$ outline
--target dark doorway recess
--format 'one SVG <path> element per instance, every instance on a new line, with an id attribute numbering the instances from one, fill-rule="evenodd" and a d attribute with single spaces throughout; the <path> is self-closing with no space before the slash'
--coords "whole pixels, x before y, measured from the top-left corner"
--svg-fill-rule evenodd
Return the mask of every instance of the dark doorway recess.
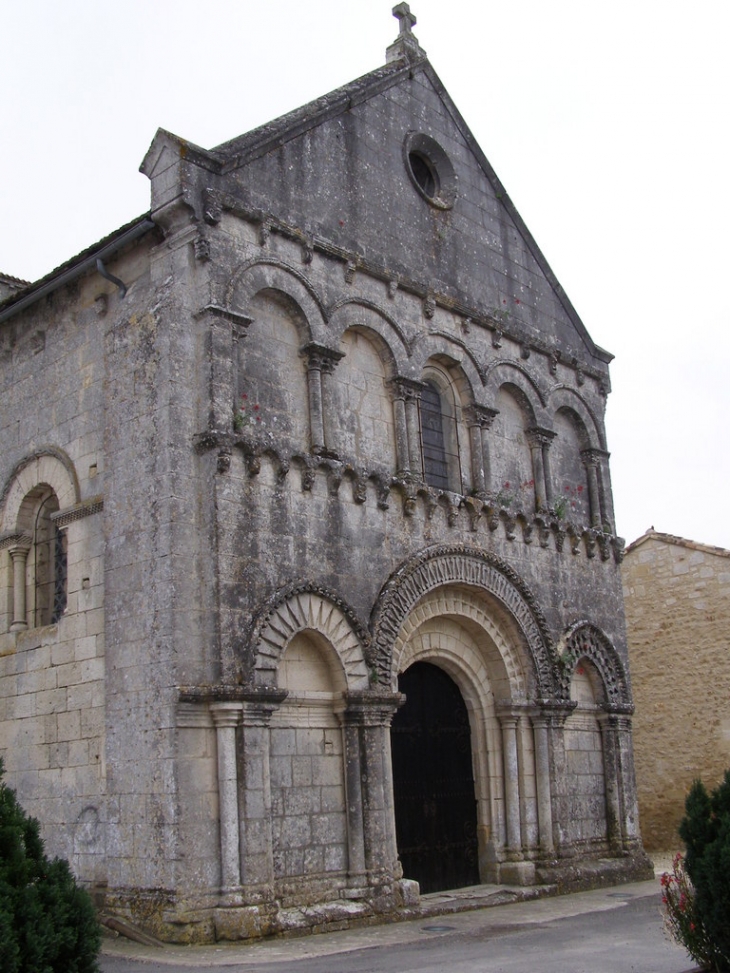
<path id="1" fill-rule="evenodd" d="M 391 734 L 397 845 L 405 877 L 419 881 L 421 892 L 426 893 L 478 884 L 477 821 L 469 722 L 466 706 L 456 683 L 438 666 L 418 661 L 399 676 L 399 689 L 408 699 L 394 717 Z"/>

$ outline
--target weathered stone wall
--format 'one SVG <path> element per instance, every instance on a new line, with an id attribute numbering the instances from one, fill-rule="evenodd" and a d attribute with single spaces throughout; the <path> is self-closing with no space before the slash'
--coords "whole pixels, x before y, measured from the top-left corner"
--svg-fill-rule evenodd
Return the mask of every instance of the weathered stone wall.
<path id="1" fill-rule="evenodd" d="M 0 356 L 3 393 L 0 426 L 0 731 L 7 783 L 16 788 L 24 807 L 40 820 L 50 854 L 67 856 L 76 872 L 89 881 L 106 881 L 105 791 L 107 768 L 105 748 L 105 673 L 103 492 L 106 472 L 103 445 L 104 395 L 103 321 L 96 298 L 111 287 L 98 277 L 93 283 L 84 280 L 34 306 L 24 315 L 1 326 L 6 352 Z M 23 560 L 25 611 L 21 619 L 14 610 L 17 583 L 10 554 L 23 545 L 18 535 L 30 537 L 39 500 L 53 492 L 59 509 L 58 526 L 65 536 L 67 571 L 65 611 L 55 623 L 43 616 L 36 600 L 36 550 L 31 546 Z"/>
<path id="2" fill-rule="evenodd" d="M 730 692 L 730 552 L 651 531 L 630 546 L 622 567 L 633 689 L 635 702 L 634 733 L 637 783 L 643 835 L 648 850 L 676 849 L 679 844 L 677 828 L 683 815 L 685 796 L 694 779 L 701 778 L 708 788 L 716 785 L 730 766 L 730 717 L 727 704 Z"/>

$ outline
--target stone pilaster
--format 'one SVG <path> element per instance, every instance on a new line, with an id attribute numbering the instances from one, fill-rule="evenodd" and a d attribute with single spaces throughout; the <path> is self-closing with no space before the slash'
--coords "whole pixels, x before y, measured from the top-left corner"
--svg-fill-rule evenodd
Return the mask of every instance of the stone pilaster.
<path id="1" fill-rule="evenodd" d="M 400 694 L 388 694 L 361 692 L 348 693 L 343 721 L 349 729 L 357 731 L 359 755 L 362 805 L 362 826 L 364 861 L 369 886 L 387 884 L 400 876 L 397 854 L 390 740 L 390 726 L 394 714 L 405 698 Z M 356 846 L 353 850 L 354 861 L 358 859 L 360 849 Z M 348 757 L 355 750 L 353 733 Z M 355 829 L 353 837 L 357 838 L 359 823 L 355 817 Z M 348 824 L 351 816 L 348 809 Z"/>
<path id="2" fill-rule="evenodd" d="M 209 388 L 210 396 L 208 423 L 209 429 L 226 430 L 230 429 L 236 404 L 242 389 L 239 388 L 240 354 L 240 344 L 245 337 L 252 319 L 247 316 L 214 304 L 209 304 L 202 308 L 197 315 L 207 330 L 210 362 Z"/>
<path id="3" fill-rule="evenodd" d="M 240 794 L 243 812 L 241 820 L 241 838 L 243 873 L 242 879 L 247 888 L 247 901 L 252 901 L 258 897 L 262 900 L 268 900 L 273 893 L 274 875 L 271 816 L 270 745 L 270 722 L 272 714 L 286 697 L 286 691 L 267 687 L 246 694 L 242 704 L 242 725 L 243 751 L 245 755 L 244 772 Z"/>

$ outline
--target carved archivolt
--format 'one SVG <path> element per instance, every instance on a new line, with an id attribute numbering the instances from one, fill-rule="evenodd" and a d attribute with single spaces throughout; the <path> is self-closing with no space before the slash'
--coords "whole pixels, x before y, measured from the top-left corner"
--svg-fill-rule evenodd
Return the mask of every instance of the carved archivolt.
<path id="1" fill-rule="evenodd" d="M 434 591 L 418 604 L 417 610 L 409 615 L 402 627 L 393 649 L 392 688 L 397 691 L 397 676 L 418 660 L 442 656 L 445 646 L 448 653 L 449 638 L 434 651 L 424 643 L 431 643 L 432 620 L 452 619 L 461 627 L 467 629 L 479 647 L 479 659 L 475 661 L 460 647 L 457 652 L 456 669 L 467 669 L 475 685 L 489 675 L 489 681 L 482 693 L 484 697 L 490 686 L 498 698 L 508 698 L 513 701 L 526 700 L 528 693 L 528 683 L 525 663 L 529 664 L 524 648 L 509 630 L 509 624 L 494 611 L 490 612 L 482 599 L 473 591 L 452 584 Z"/>
<path id="2" fill-rule="evenodd" d="M 623 712 L 633 712 L 633 704 L 625 667 L 615 648 L 605 634 L 595 626 L 585 621 L 581 621 L 570 627 L 561 640 L 558 649 L 562 665 L 561 686 L 561 695 L 566 699 L 570 699 L 570 686 L 575 668 L 580 659 L 584 658 L 592 663 L 600 675 L 603 683 L 606 704 L 608 709 Z"/>
<path id="3" fill-rule="evenodd" d="M 78 479 L 73 463 L 64 451 L 54 447 L 47 447 L 38 450 L 18 463 L 7 480 L 0 497 L 0 531 L 27 526 L 23 524 L 24 498 L 39 487 L 45 485 L 51 488 L 56 495 L 61 510 L 72 507 L 81 499 Z"/>
<path id="4" fill-rule="evenodd" d="M 248 312 L 250 303 L 261 290 L 274 290 L 285 294 L 297 304 L 306 320 L 309 331 L 308 339 L 325 343 L 328 337 L 324 308 L 306 275 L 282 261 L 272 259 L 265 261 L 256 261 L 245 264 L 237 270 L 231 279 L 226 290 L 226 306 L 238 311 Z"/>
<path id="5" fill-rule="evenodd" d="M 366 636 L 351 611 L 334 595 L 321 588 L 302 585 L 282 591 L 255 625 L 251 641 L 254 651 L 254 675 L 257 685 L 276 685 L 276 673 L 280 659 L 293 636 L 302 631 L 313 631 L 325 638 L 334 648 L 341 663 L 349 691 L 368 689 L 369 677 L 364 651 Z"/>
<path id="6" fill-rule="evenodd" d="M 526 647 L 534 670 L 535 691 L 539 698 L 553 697 L 558 685 L 558 661 L 550 641 L 545 620 L 533 595 L 515 572 L 499 558 L 489 552 L 458 546 L 438 546 L 424 551 L 401 566 L 384 586 L 373 613 L 373 658 L 381 683 L 391 686 L 393 678 L 393 654 L 402 629 L 411 612 L 429 593 L 449 585 L 458 585 L 483 591 L 512 624 Z"/>

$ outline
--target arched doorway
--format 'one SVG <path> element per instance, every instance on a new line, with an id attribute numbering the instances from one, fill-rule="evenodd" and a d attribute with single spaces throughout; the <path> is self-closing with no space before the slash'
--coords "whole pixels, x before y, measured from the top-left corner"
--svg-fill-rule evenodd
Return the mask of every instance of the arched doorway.
<path id="1" fill-rule="evenodd" d="M 459 688 L 447 673 L 437 666 L 426 662 L 416 662 L 398 677 L 399 691 L 406 695 L 406 702 L 393 719 L 391 735 L 397 846 L 405 877 L 417 880 L 423 893 L 478 884 L 477 815 L 468 712 Z"/>

